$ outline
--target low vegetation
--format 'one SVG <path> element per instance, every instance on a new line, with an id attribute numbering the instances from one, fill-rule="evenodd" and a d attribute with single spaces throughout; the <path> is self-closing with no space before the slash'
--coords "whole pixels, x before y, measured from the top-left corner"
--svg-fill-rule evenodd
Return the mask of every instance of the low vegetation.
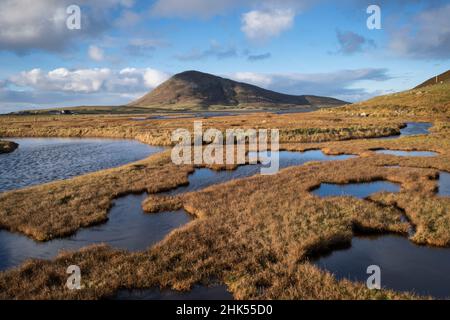
<path id="1" fill-rule="evenodd" d="M 103 137 L 136 139 L 145 143 L 156 145 L 171 145 L 171 132 L 181 127 L 193 131 L 193 121 L 202 121 L 204 130 L 214 128 L 224 131 L 228 128 L 257 129 L 264 128 L 269 129 L 276 128 L 280 130 L 280 141 L 284 143 L 337 141 L 385 136 L 399 134 L 404 122 L 396 119 L 379 119 L 352 117 L 344 120 L 338 119 L 333 115 L 311 113 L 276 115 L 268 113 L 252 113 L 233 116 L 228 116 L 209 118 L 187 118 L 153 119 L 129 115 L 92 115 L 52 116 L 43 115 L 25 116 L 6 116 L 0 117 L 0 137 Z"/>
<path id="2" fill-rule="evenodd" d="M 322 112 L 331 113 L 337 115 L 352 115 L 363 114 L 375 117 L 385 117 L 389 116 L 398 117 L 406 117 L 415 116 L 430 117 L 434 119 L 444 116 L 448 119 L 450 116 L 450 82 L 445 82 L 440 84 L 422 87 L 415 89 L 397 93 L 381 96 L 359 103 L 353 104 L 338 108 L 325 110 Z"/>

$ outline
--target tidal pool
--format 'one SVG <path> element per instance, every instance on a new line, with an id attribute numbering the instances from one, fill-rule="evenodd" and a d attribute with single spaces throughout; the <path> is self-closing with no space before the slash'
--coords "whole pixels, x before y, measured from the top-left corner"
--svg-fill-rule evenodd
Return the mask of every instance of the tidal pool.
<path id="1" fill-rule="evenodd" d="M 317 188 L 311 191 L 316 195 L 321 197 L 342 196 L 352 196 L 363 199 L 374 193 L 385 191 L 386 192 L 400 192 L 400 186 L 394 183 L 386 181 L 375 181 L 373 182 L 357 183 L 341 184 L 337 184 L 323 183 Z"/>
<path id="2" fill-rule="evenodd" d="M 183 292 L 168 289 L 160 290 L 159 288 L 145 289 L 120 290 L 114 299 L 121 300 L 233 300 L 232 294 L 228 292 L 225 285 L 210 286 L 196 285 L 189 291 Z"/>
<path id="3" fill-rule="evenodd" d="M 441 196 L 450 196 L 450 173 L 442 171 L 439 174 L 438 191 L 438 195 Z"/>
<path id="4" fill-rule="evenodd" d="M 438 153 L 429 151 L 411 151 L 391 150 L 383 149 L 381 150 L 375 150 L 376 153 L 390 155 L 408 157 L 432 157 L 438 155 Z"/>
<path id="5" fill-rule="evenodd" d="M 72 177 L 121 165 L 143 159 L 152 154 L 162 151 L 163 147 L 154 147 L 132 140 L 108 139 L 76 138 L 7 138 L 11 141 L 18 143 L 19 147 L 12 153 L 0 154 L 0 192 L 16 189 Z"/>
<path id="6" fill-rule="evenodd" d="M 369 265 L 378 265 L 381 270 L 381 286 L 387 288 L 399 291 L 411 291 L 421 295 L 430 295 L 437 298 L 450 298 L 450 250 L 446 248 L 438 248 L 415 245 L 405 237 L 394 235 L 384 235 L 373 237 L 355 237 L 352 241 L 351 247 L 346 249 L 334 251 L 313 261 L 321 269 L 330 271 L 338 279 L 344 278 L 365 283 L 369 276 L 366 272 Z"/>

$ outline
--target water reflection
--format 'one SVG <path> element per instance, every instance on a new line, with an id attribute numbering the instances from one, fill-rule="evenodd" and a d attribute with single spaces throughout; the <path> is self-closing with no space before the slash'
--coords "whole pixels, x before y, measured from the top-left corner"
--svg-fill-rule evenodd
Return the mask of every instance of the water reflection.
<path id="1" fill-rule="evenodd" d="M 365 198 L 372 194 L 383 191 L 388 192 L 400 192 L 400 186 L 394 183 L 386 181 L 376 181 L 372 182 L 362 183 L 336 184 L 323 183 L 317 188 L 311 191 L 316 195 L 321 197 L 338 196 L 353 196 L 359 198 Z"/>
<path id="2" fill-rule="evenodd" d="M 414 244 L 406 238 L 394 235 L 387 235 L 375 237 L 357 237 L 353 239 L 351 247 L 347 249 L 335 251 L 313 262 L 322 269 L 330 271 L 339 279 L 345 278 L 356 281 L 361 281 L 365 283 L 369 275 L 366 272 L 368 265 L 378 265 L 381 269 L 381 286 L 399 291 L 413 291 L 421 295 L 431 295 L 438 298 L 450 298 L 450 249 L 419 246 Z"/>
<path id="3" fill-rule="evenodd" d="M 20 145 L 14 153 L 0 154 L 0 192 L 29 186 L 72 177 L 121 165 L 143 159 L 154 153 L 160 152 L 164 148 L 150 146 L 134 140 L 75 138 L 13 138 L 9 139 Z"/>
<path id="4" fill-rule="evenodd" d="M 438 155 L 438 153 L 429 151 L 411 151 L 391 150 L 383 149 L 381 150 L 375 150 L 376 153 L 381 154 L 409 157 L 432 157 Z"/>

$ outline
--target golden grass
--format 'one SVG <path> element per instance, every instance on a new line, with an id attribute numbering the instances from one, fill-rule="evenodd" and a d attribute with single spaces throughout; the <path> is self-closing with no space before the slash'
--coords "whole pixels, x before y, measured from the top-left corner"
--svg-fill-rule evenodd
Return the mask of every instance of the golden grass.
<path id="1" fill-rule="evenodd" d="M 277 115 L 266 113 L 252 113 L 235 116 L 207 118 L 191 118 L 155 120 L 133 120 L 137 116 L 127 115 L 88 115 L 60 116 L 8 116 L 0 117 L 0 137 L 104 137 L 137 139 L 142 142 L 155 145 L 171 145 L 171 132 L 178 128 L 185 128 L 192 131 L 194 121 L 202 120 L 204 129 L 215 128 L 223 131 L 229 128 L 255 129 L 264 128 L 278 128 L 280 132 L 280 141 L 286 143 L 335 141 L 386 136 L 398 134 L 404 122 L 397 119 L 386 119 L 353 117 L 339 118 L 332 114 L 308 113 Z"/>
<path id="2" fill-rule="evenodd" d="M 353 115 L 363 113 L 368 113 L 372 116 L 379 117 L 393 116 L 400 117 L 416 116 L 437 117 L 450 117 L 450 83 L 444 83 L 420 88 L 392 94 L 375 97 L 366 101 L 333 109 L 329 109 L 323 110 L 323 112 L 344 115 L 342 114 Z"/>

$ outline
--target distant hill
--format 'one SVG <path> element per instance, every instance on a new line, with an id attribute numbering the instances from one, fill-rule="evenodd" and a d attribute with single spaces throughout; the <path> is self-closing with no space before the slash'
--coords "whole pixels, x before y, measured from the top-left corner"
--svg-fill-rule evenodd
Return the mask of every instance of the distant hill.
<path id="1" fill-rule="evenodd" d="M 225 106 L 231 109 L 259 109 L 283 107 L 331 107 L 344 105 L 346 102 L 334 98 L 306 95 L 288 95 L 264 89 L 250 84 L 239 82 L 209 74 L 196 71 L 186 71 L 175 75 L 144 96 L 130 103 L 128 107 L 167 109 L 173 110 L 182 109 L 219 109 Z"/>
<path id="2" fill-rule="evenodd" d="M 449 83 L 450 81 L 450 70 L 447 71 L 439 75 L 435 76 L 431 78 L 419 85 L 414 88 L 415 89 L 422 88 L 431 85 L 446 83 Z"/>

